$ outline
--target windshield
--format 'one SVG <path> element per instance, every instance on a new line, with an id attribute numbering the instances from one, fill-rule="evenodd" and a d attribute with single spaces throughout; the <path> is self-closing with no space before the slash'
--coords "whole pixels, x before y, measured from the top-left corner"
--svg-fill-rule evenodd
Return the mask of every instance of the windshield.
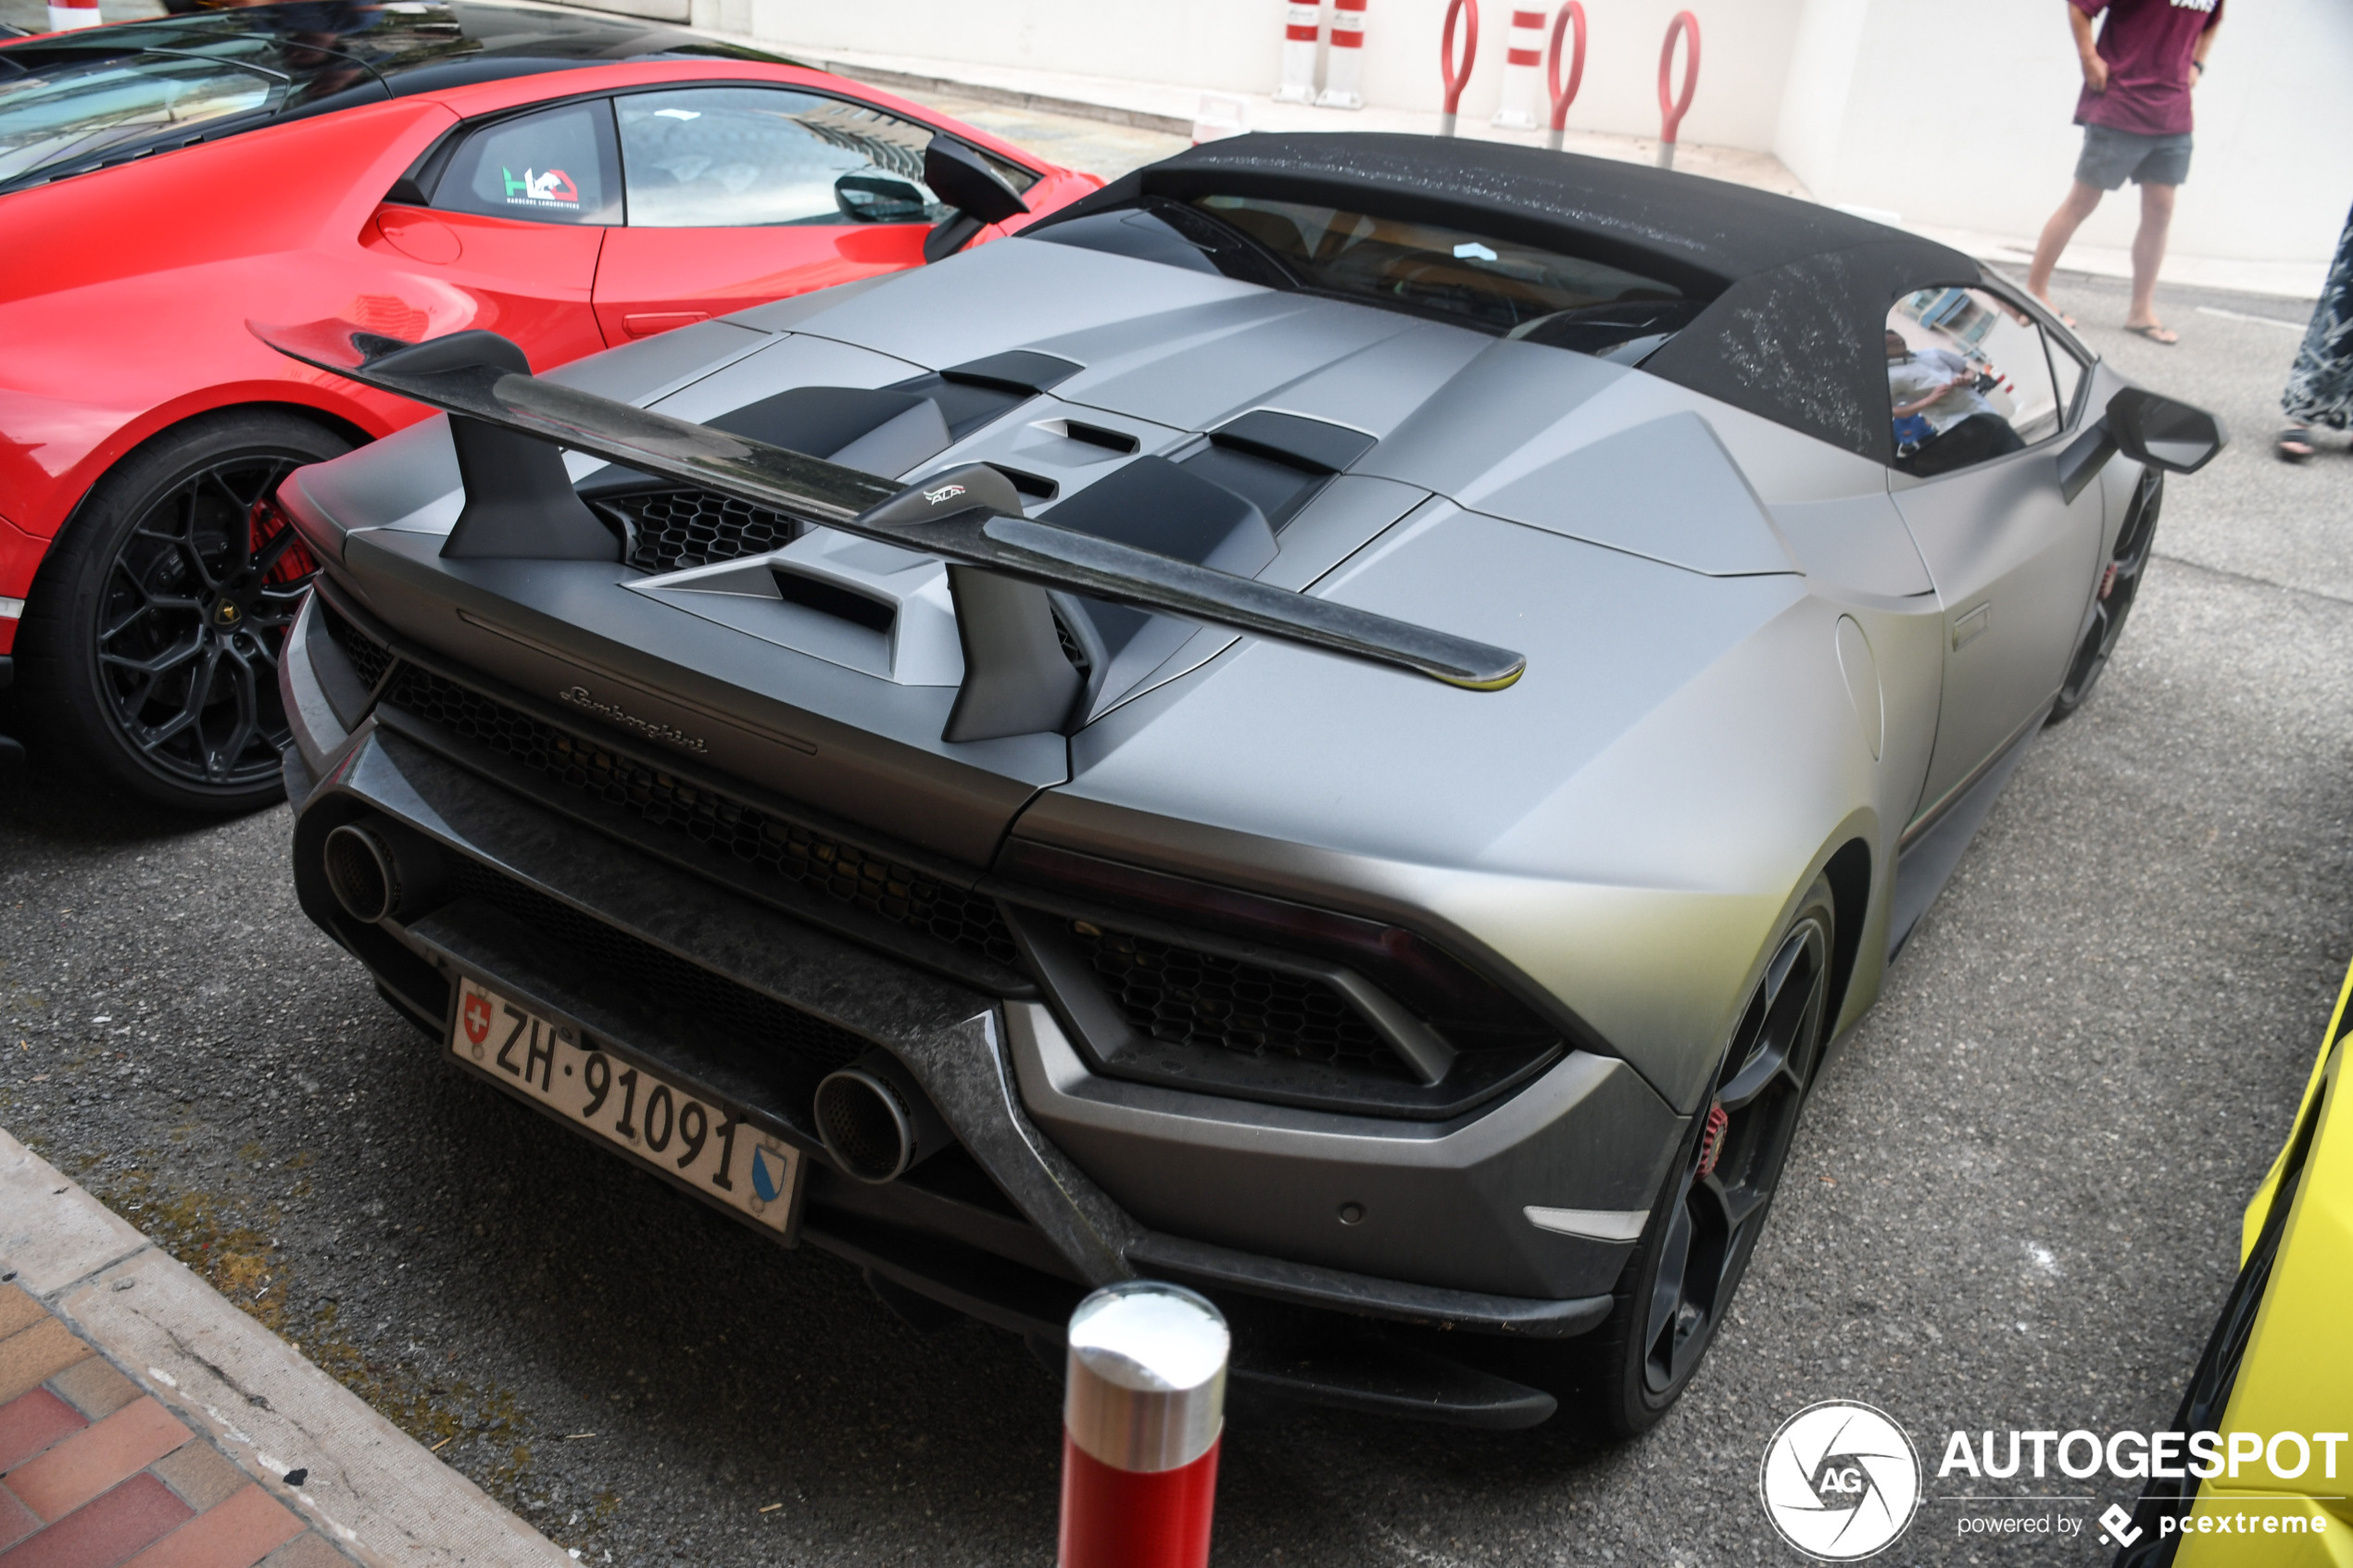
<path id="1" fill-rule="evenodd" d="M 1454 318 L 1500 332 L 1529 328 L 1543 319 L 1599 306 L 1682 299 L 1680 290 L 1655 279 L 1516 241 L 1421 221 L 1381 217 L 1333 207 L 1218 194 L 1200 198 L 1192 205 L 1246 234 L 1273 254 L 1308 287 Z"/>
<path id="2" fill-rule="evenodd" d="M 283 81 L 220 59 L 152 55 L 49 66 L 0 82 L 0 182 L 47 168 L 82 160 L 129 144 L 145 143 L 169 132 L 271 107 L 286 89 Z"/>

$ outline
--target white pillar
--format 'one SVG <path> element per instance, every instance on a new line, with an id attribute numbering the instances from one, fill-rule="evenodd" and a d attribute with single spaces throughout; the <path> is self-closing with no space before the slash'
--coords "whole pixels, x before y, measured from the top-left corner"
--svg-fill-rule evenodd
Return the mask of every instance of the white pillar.
<path id="1" fill-rule="evenodd" d="M 96 0 L 51 0 L 47 7 L 49 27 L 54 32 L 99 26 L 102 19 Z"/>
<path id="2" fill-rule="evenodd" d="M 1315 99 L 1315 72 L 1321 13 L 1321 0 L 1293 0 L 1287 6 L 1287 24 L 1282 54 L 1282 80 L 1273 97 L 1278 102 L 1311 104 Z"/>
<path id="3" fill-rule="evenodd" d="M 1541 79 L 1546 18 L 1542 10 L 1516 6 L 1512 13 L 1502 101 L 1491 123 L 1506 129 L 1533 130 L 1544 121 L 1539 108 L 1546 101 Z"/>
<path id="4" fill-rule="evenodd" d="M 1320 107 L 1355 110 L 1365 107 L 1360 89 L 1362 51 L 1367 0 L 1335 0 L 1326 89 L 1315 102 Z"/>

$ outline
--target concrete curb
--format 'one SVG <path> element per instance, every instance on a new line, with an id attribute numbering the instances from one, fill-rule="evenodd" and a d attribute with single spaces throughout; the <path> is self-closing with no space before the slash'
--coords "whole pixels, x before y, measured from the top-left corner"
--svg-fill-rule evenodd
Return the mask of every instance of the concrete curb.
<path id="1" fill-rule="evenodd" d="M 208 1435 L 250 1477 L 361 1562 L 388 1568 L 470 1568 L 492 1564 L 566 1565 L 573 1559 L 451 1469 L 18 1141 L 0 1131 L 0 1269 L 197 1431 Z"/>

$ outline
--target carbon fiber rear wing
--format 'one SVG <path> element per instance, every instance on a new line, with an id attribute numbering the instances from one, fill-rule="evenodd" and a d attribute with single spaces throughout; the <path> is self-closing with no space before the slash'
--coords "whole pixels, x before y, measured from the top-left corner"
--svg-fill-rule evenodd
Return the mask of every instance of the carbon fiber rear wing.
<path id="1" fill-rule="evenodd" d="M 986 578 L 1061 590 L 1413 672 L 1465 690 L 1495 691 L 1513 684 L 1526 667 L 1522 655 L 1022 517 L 1019 496 L 998 470 L 977 463 L 908 486 L 779 447 L 535 378 L 516 345 L 485 332 L 466 332 L 412 345 L 333 319 L 295 326 L 247 325 L 262 342 L 291 358 L 451 414 L 468 489 L 467 508 L 444 554 L 617 558 L 610 536 L 573 495 L 555 448 L 567 448 L 950 562 L 961 622 L 982 618 L 1013 628 L 1001 615 L 974 617 L 992 596 L 1006 610 L 1004 589 Z M 978 728 L 1007 734 L 1006 722 L 1049 727 L 1011 712 L 990 720 L 974 713 Z M 975 626 L 963 626 L 969 663 L 1006 669 L 1003 659 L 973 659 Z M 987 705 L 969 674 L 960 710 Z"/>

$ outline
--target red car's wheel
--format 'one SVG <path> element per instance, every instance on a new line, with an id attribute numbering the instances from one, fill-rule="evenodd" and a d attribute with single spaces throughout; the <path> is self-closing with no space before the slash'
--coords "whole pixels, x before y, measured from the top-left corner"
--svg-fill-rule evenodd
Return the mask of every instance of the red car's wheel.
<path id="1" fill-rule="evenodd" d="M 111 784 L 166 806 L 218 813 L 251 810 L 280 798 L 280 750 L 288 736 L 276 683 L 276 657 L 315 566 L 278 514 L 262 505 L 290 470 L 347 450 L 344 436 L 292 414 L 260 409 L 202 417 L 151 440 L 98 482 L 44 564 L 19 633 L 20 679 L 36 741 Z"/>

